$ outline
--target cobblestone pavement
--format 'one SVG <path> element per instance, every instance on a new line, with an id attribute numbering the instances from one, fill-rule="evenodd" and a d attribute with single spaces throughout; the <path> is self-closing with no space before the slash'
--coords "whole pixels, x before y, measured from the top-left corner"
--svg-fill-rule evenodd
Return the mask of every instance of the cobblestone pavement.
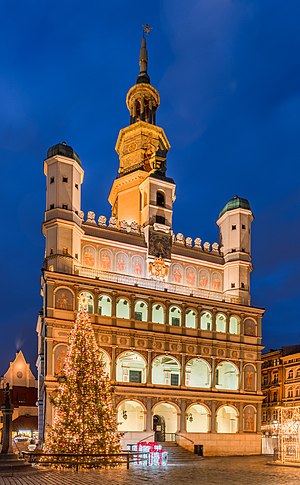
<path id="1" fill-rule="evenodd" d="M 169 466 L 165 468 L 144 467 L 144 468 L 132 467 L 129 471 L 124 468 L 119 469 L 81 472 L 59 471 L 41 471 L 25 475 L 0 476 L 0 485 L 109 485 L 180 485 L 184 484 L 193 485 L 300 485 L 300 468 L 271 466 L 266 463 L 270 460 L 265 457 L 219 457 L 217 458 L 206 458 L 197 462 Z"/>

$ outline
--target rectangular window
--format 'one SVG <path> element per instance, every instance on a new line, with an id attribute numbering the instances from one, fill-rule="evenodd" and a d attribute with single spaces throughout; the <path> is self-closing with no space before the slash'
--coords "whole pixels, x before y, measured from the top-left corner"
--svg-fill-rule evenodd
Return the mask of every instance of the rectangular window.
<path id="1" fill-rule="evenodd" d="M 63 177 L 63 179 L 62 179 L 64 183 L 67 183 L 68 181 L 68 177 Z"/>
<path id="2" fill-rule="evenodd" d="M 55 178 L 54 177 L 50 177 L 50 184 L 53 184 L 55 180 Z"/>
<path id="3" fill-rule="evenodd" d="M 50 204 L 49 209 L 50 207 L 50 210 L 54 209 L 54 204 Z"/>
<path id="4" fill-rule="evenodd" d="M 241 289 L 242 287 L 244 290 L 245 286 L 245 285 L 242 281 L 241 285 Z"/>
<path id="5" fill-rule="evenodd" d="M 63 204 L 62 207 L 63 209 L 67 210 L 68 209 L 68 205 L 67 204 Z"/>
<path id="6" fill-rule="evenodd" d="M 236 230 L 236 225 L 232 225 L 232 230 Z"/>
<path id="7" fill-rule="evenodd" d="M 129 382 L 137 383 L 141 383 L 142 381 L 142 372 L 138 370 L 129 370 Z"/>
<path id="8" fill-rule="evenodd" d="M 178 386 L 179 384 L 179 375 L 177 374 L 171 373 L 171 385 Z"/>
<path id="9" fill-rule="evenodd" d="M 231 288 L 235 288 L 235 283 L 231 283 Z"/>
<path id="10" fill-rule="evenodd" d="M 142 312 L 135 312 L 135 320 L 142 321 Z"/>
<path id="11" fill-rule="evenodd" d="M 76 182 L 75 187 L 77 190 L 78 188 L 78 184 Z"/>
<path id="12" fill-rule="evenodd" d="M 171 325 L 174 326 L 180 326 L 180 319 L 177 317 L 172 317 L 171 321 Z"/>
<path id="13" fill-rule="evenodd" d="M 53 248 L 50 248 L 50 255 L 52 255 L 54 251 Z"/>
<path id="14" fill-rule="evenodd" d="M 156 218 L 156 223 L 163 224 L 165 224 L 165 218 L 166 217 L 157 215 Z"/>
<path id="15" fill-rule="evenodd" d="M 244 229 L 246 229 L 246 225 L 244 224 L 242 224 L 242 229 L 246 230 Z"/>

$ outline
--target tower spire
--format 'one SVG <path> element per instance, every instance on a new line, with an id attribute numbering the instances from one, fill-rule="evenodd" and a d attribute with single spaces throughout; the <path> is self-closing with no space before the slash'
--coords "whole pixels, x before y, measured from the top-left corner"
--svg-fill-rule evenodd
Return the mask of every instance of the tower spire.
<path id="1" fill-rule="evenodd" d="M 143 26 L 143 33 L 140 51 L 139 61 L 140 71 L 138 75 L 136 83 L 146 83 L 150 84 L 150 78 L 147 72 L 148 60 L 148 56 L 145 33 L 147 35 L 151 32 L 151 27 L 147 24 Z"/>

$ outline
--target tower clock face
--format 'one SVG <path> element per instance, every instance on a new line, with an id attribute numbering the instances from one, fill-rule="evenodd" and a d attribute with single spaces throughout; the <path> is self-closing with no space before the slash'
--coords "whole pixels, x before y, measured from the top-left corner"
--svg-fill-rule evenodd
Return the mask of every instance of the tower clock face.
<path id="1" fill-rule="evenodd" d="M 170 234 L 163 234 L 153 230 L 150 230 L 149 235 L 149 242 L 148 251 L 150 256 L 160 257 L 164 259 L 171 259 L 171 252 L 172 238 Z"/>

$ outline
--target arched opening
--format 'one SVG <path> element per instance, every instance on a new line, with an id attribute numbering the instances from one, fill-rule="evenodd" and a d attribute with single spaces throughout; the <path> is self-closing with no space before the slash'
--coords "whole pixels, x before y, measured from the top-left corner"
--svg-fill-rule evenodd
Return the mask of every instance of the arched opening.
<path id="1" fill-rule="evenodd" d="M 216 418 L 217 430 L 218 433 L 237 433 L 238 429 L 238 414 L 236 409 L 232 406 L 223 406 L 218 409 Z"/>
<path id="2" fill-rule="evenodd" d="M 153 411 L 153 429 L 155 433 L 155 441 L 166 441 L 170 440 L 170 433 L 177 433 L 177 410 L 175 406 L 169 403 L 160 403 L 154 406 Z"/>
<path id="3" fill-rule="evenodd" d="M 153 361 L 152 366 L 152 383 L 155 384 L 167 385 L 178 386 L 180 385 L 180 366 L 177 360 L 171 356 L 167 355 L 157 356 Z"/>
<path id="4" fill-rule="evenodd" d="M 109 318 L 112 314 L 112 302 L 110 297 L 106 295 L 101 295 L 98 300 L 98 314 L 102 316 L 109 316 Z"/>
<path id="5" fill-rule="evenodd" d="M 216 331 L 219 332 L 225 333 L 226 331 L 226 316 L 222 313 L 218 313 L 216 316 Z"/>
<path id="6" fill-rule="evenodd" d="M 216 369 L 216 388 L 221 389 L 233 390 L 237 390 L 238 388 L 239 372 L 235 365 L 230 362 L 224 361 L 219 364 Z"/>
<path id="7" fill-rule="evenodd" d="M 109 355 L 104 350 L 100 348 L 99 350 L 102 358 L 102 361 L 104 365 L 104 371 L 109 379 L 110 377 L 110 363 L 111 363 Z"/>
<path id="8" fill-rule="evenodd" d="M 116 314 L 117 318 L 128 319 L 130 318 L 130 306 L 128 300 L 124 299 L 125 298 L 120 298 L 117 303 L 116 308 Z"/>
<path id="9" fill-rule="evenodd" d="M 165 196 L 163 192 L 159 191 L 157 191 L 156 196 L 156 205 L 160 207 L 165 207 Z"/>
<path id="10" fill-rule="evenodd" d="M 61 288 L 56 291 L 55 296 L 55 308 L 63 310 L 73 310 L 73 296 L 70 290 L 66 288 Z"/>
<path id="11" fill-rule="evenodd" d="M 126 400 L 121 403 L 118 407 L 118 418 L 117 416 L 118 424 L 118 431 L 127 431 L 131 432 L 140 431 L 144 431 L 145 427 L 145 413 L 143 408 L 141 404 L 135 401 L 130 400 Z"/>
<path id="12" fill-rule="evenodd" d="M 146 322 L 148 318 L 148 309 L 147 304 L 143 301 L 137 301 L 135 304 L 135 309 L 134 307 L 135 315 L 135 320 Z"/>
<path id="13" fill-rule="evenodd" d="M 247 336 L 256 336 L 257 332 L 256 331 L 256 323 L 253 319 L 247 318 L 244 322 L 244 334 Z"/>
<path id="14" fill-rule="evenodd" d="M 152 307 L 152 322 L 155 323 L 164 324 L 165 322 L 165 315 L 164 308 L 162 305 L 154 303 Z"/>
<path id="15" fill-rule="evenodd" d="M 79 298 L 79 302 L 78 309 L 81 310 L 83 306 L 84 307 L 87 308 L 88 313 L 90 314 L 94 314 L 94 299 L 92 294 L 88 292 L 84 292 L 84 291 L 80 293 Z M 85 302 L 87 303 L 83 303 L 83 301 Z"/>
<path id="16" fill-rule="evenodd" d="M 54 375 L 58 376 L 62 374 L 68 348 L 68 346 L 64 344 L 60 344 L 55 347 L 53 354 L 53 363 Z"/>
<path id="17" fill-rule="evenodd" d="M 229 324 L 229 332 L 230 334 L 234 334 L 238 335 L 240 332 L 240 318 L 234 315 L 230 317 Z"/>
<path id="18" fill-rule="evenodd" d="M 146 362 L 142 355 L 132 351 L 128 351 L 123 353 L 117 358 L 116 363 L 116 380 L 119 382 L 146 383 Z"/>
<path id="19" fill-rule="evenodd" d="M 202 330 L 206 330 L 211 331 L 212 329 L 212 314 L 209 312 L 205 312 L 201 314 L 200 325 Z"/>
<path id="20" fill-rule="evenodd" d="M 209 388 L 211 385 L 211 369 L 209 365 L 205 360 L 198 358 L 191 359 L 186 365 L 185 380 L 185 385 L 191 387 L 204 388 Z"/>
<path id="21" fill-rule="evenodd" d="M 186 427 L 187 432 L 202 433 L 206 433 L 210 431 L 210 413 L 208 409 L 204 405 L 198 404 L 194 404 L 188 408 L 186 414 L 186 418 L 187 422 Z"/>
<path id="22" fill-rule="evenodd" d="M 196 328 L 196 311 L 192 309 L 187 309 L 189 310 L 186 310 L 185 322 L 185 326 L 188 328 Z"/>
<path id="23" fill-rule="evenodd" d="M 141 105 L 139 100 L 136 100 L 135 107 L 136 117 L 136 121 L 139 121 L 141 117 Z"/>
<path id="24" fill-rule="evenodd" d="M 251 391 L 255 391 L 256 389 L 256 371 L 255 367 L 251 364 L 246 364 L 243 369 L 244 383 L 244 390 Z"/>
<path id="25" fill-rule="evenodd" d="M 253 406 L 249 405 L 247 407 L 246 405 L 243 411 L 243 431 L 246 432 L 255 432 L 256 430 L 256 410 Z"/>
<path id="26" fill-rule="evenodd" d="M 179 307 L 175 306 L 171 306 L 169 310 L 169 324 L 173 326 L 181 326 L 181 310 Z"/>

